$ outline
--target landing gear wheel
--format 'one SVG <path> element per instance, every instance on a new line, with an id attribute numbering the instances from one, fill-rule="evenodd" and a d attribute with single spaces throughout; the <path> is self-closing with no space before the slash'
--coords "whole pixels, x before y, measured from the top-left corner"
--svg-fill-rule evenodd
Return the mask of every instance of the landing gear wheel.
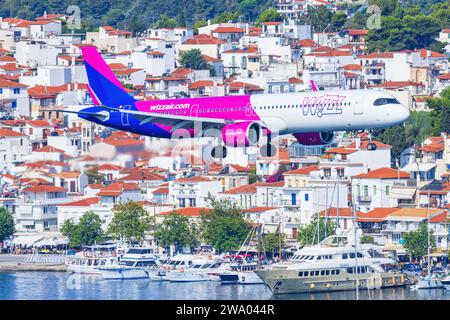
<path id="1" fill-rule="evenodd" d="M 267 145 L 263 145 L 260 149 L 260 153 L 262 157 L 271 157 L 275 156 L 277 152 L 275 147 L 274 146 L 270 144 L 265 144 Z"/>
<path id="2" fill-rule="evenodd" d="M 377 149 L 377 145 L 376 144 L 371 142 L 371 143 L 368 144 L 367 149 L 367 150 L 371 151 L 375 151 Z"/>
<path id="3" fill-rule="evenodd" d="M 212 148 L 211 152 L 211 156 L 214 158 L 219 158 L 221 159 L 226 158 L 227 154 L 227 148 L 224 146 L 216 146 Z"/>

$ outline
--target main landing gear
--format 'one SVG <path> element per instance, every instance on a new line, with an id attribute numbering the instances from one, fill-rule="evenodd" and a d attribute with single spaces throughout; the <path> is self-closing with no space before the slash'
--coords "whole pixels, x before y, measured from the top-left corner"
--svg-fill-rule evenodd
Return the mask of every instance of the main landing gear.
<path id="1" fill-rule="evenodd" d="M 263 157 L 272 157 L 276 155 L 277 151 L 274 145 L 272 144 L 271 143 L 271 133 L 267 132 L 267 144 L 260 147 L 260 155 Z M 268 130 L 267 128 L 266 130 Z"/>
<path id="2" fill-rule="evenodd" d="M 376 144 L 372 142 L 372 135 L 370 131 L 360 130 L 357 132 L 360 134 L 366 132 L 367 132 L 368 138 L 369 138 L 369 142 L 367 146 L 367 150 L 370 151 L 375 151 L 377 149 L 377 145 Z"/>

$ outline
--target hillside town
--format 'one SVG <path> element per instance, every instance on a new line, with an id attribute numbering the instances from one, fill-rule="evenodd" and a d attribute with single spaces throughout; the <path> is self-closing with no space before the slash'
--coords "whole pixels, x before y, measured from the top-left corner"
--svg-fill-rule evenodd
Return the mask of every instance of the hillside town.
<path id="1" fill-rule="evenodd" d="M 330 145 L 303 146 L 292 136 L 279 137 L 277 154 L 271 158 L 261 156 L 257 147 L 235 148 L 222 160 L 210 158 L 211 140 L 171 141 L 112 130 L 63 112 L 63 109 L 80 110 L 92 104 L 81 48 L 87 45 L 96 46 L 113 72 L 135 99 L 148 100 L 194 97 L 309 91 L 312 80 L 320 90 L 374 89 L 387 91 L 412 111 L 431 112 L 427 100 L 439 96 L 450 84 L 450 29 L 442 29 L 437 40 L 447 45 L 445 54 L 425 49 L 367 53 L 367 29 L 345 29 L 340 32 L 315 32 L 310 26 L 288 18 L 304 10 L 306 4 L 330 6 L 328 1 L 279 0 L 277 8 L 287 19 L 256 24 L 236 22 L 214 24 L 210 21 L 196 32 L 188 27 L 149 29 L 141 36 L 105 25 L 88 33 L 63 32 L 63 25 L 69 17 L 65 14 L 43 12 L 33 20 L 0 17 L 0 202 L 14 217 L 15 233 L 11 243 L 26 247 L 48 238 L 64 240 L 60 228 L 68 220 L 78 221 L 89 210 L 98 215 L 105 231 L 113 218 L 116 204 L 132 201 L 142 205 L 160 224 L 168 214 L 174 213 L 196 220 L 210 208 L 209 198 L 228 200 L 237 205 L 248 222 L 258 225 L 263 233 L 283 232 L 286 247 L 297 245 L 298 229 L 311 223 L 317 215 L 332 221 L 342 230 L 348 230 L 356 224 L 377 244 L 398 255 L 405 254 L 403 234 L 417 230 L 422 222 L 428 222 L 433 232 L 436 254 L 448 249 L 450 194 L 450 137 L 444 131 L 439 135 L 426 137 L 421 144 L 406 149 L 397 157 L 392 156 L 392 146 L 383 141 L 373 140 L 368 132 L 341 132 Z M 208 69 L 183 68 L 179 58 L 187 52 L 199 52 Z M 376 146 L 376 150 L 367 150 L 371 140 Z"/>

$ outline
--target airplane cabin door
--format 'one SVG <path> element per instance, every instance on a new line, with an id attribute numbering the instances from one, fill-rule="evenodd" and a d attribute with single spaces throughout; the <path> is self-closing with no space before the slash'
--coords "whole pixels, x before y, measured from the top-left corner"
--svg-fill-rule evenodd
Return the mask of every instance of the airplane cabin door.
<path id="1" fill-rule="evenodd" d="M 121 124 L 124 126 L 129 126 L 129 114 L 127 113 L 121 113 Z M 123 105 L 125 106 L 121 106 L 121 109 L 125 110 L 129 110 L 131 109 L 131 105 Z"/>
<path id="2" fill-rule="evenodd" d="M 362 115 L 363 113 L 363 105 L 362 101 L 361 96 L 357 96 L 354 103 L 353 104 L 353 114 L 356 115 Z"/>

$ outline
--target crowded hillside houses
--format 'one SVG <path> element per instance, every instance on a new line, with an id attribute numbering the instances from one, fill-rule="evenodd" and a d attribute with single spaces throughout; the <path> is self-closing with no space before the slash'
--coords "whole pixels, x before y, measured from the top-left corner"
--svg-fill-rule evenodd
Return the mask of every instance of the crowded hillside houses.
<path id="1" fill-rule="evenodd" d="M 445 134 L 428 137 L 416 150 L 419 156 L 404 151 L 396 169 L 392 167 L 391 145 L 375 140 L 375 151 L 367 151 L 369 139 L 366 133 L 340 133 L 330 146 L 302 146 L 292 137 L 281 137 L 277 157 L 263 158 L 254 147 L 230 150 L 227 159 L 213 161 L 207 157 L 210 141 L 185 141 L 181 144 L 108 129 L 61 112 L 63 108 L 80 109 L 92 103 L 86 84 L 87 80 L 80 48 L 87 44 L 96 46 L 119 79 L 136 99 L 161 99 L 183 97 L 294 92 L 310 89 L 309 84 L 312 79 L 321 90 L 370 88 L 388 91 L 412 110 L 428 111 L 426 97 L 436 96 L 450 84 L 449 55 L 419 48 L 413 51 L 366 53 L 368 30 L 346 29 L 339 33 L 313 33 L 311 27 L 291 20 L 263 23 L 258 26 L 247 23 L 207 24 L 194 34 L 193 29 L 184 27 L 149 29 L 142 37 L 104 25 L 95 32 L 63 34 L 61 25 L 65 14 L 44 14 L 32 21 L 8 17 L 0 18 L 0 203 L 14 215 L 17 235 L 57 232 L 66 219 L 78 219 L 88 210 L 100 215 L 105 230 L 112 217 L 112 208 L 119 202 L 136 201 L 158 218 L 172 211 L 194 218 L 209 206 L 207 196 L 234 201 L 248 220 L 262 225 L 263 232 L 283 231 L 288 241 L 295 241 L 299 227 L 310 222 L 316 214 L 332 219 L 343 229 L 351 228 L 356 223 L 379 244 L 401 250 L 403 233 L 417 229 L 420 222 L 429 220 L 438 249 L 446 247 L 450 190 L 450 137 Z M 198 48 L 211 69 L 196 70 L 180 67 L 180 53 Z M 287 15 L 297 1 L 282 1 L 278 8 Z M 450 44 L 450 29 L 440 33 L 440 40 Z"/>

